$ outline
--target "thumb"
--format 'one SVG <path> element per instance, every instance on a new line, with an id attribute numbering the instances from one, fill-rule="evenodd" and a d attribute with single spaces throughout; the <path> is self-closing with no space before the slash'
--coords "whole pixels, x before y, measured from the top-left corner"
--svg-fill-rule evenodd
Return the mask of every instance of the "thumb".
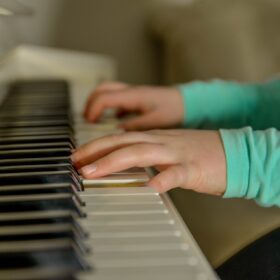
<path id="1" fill-rule="evenodd" d="M 196 191 L 200 186 L 200 188 L 204 186 L 200 185 L 201 181 L 201 171 L 199 167 L 195 164 L 190 163 L 186 166 L 180 165 L 174 165 L 169 167 L 150 180 L 149 185 L 155 188 L 159 192 L 161 193 L 177 187 L 181 187 L 185 189 L 191 189 Z"/>
<path id="2" fill-rule="evenodd" d="M 184 168 L 180 165 L 174 165 L 169 167 L 151 179 L 148 185 L 155 188 L 159 193 L 162 193 L 174 188 L 178 187 L 183 185 L 184 179 Z"/>

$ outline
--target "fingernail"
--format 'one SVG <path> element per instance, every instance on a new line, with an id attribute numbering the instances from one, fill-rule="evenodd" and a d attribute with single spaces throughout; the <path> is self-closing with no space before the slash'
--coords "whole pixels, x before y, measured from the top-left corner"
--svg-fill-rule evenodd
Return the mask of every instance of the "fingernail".
<path id="1" fill-rule="evenodd" d="M 94 164 L 90 164 L 86 166 L 84 166 L 81 170 L 81 172 L 88 175 L 95 172 L 97 170 L 97 166 Z"/>

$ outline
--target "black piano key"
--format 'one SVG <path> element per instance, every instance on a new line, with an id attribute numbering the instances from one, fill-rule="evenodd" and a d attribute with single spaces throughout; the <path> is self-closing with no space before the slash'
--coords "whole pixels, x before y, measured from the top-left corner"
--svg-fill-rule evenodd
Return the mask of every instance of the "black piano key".
<path id="1" fill-rule="evenodd" d="M 15 269 L 17 270 L 11 269 L 6 269 L 1 271 L 0 272 L 0 280 L 78 280 L 78 278 L 74 275 L 70 275 L 66 274 L 61 275 L 61 272 L 45 270 L 41 269 Z M 12 278 L 8 276 L 12 274 Z"/>
<path id="2" fill-rule="evenodd" d="M 39 268 L 15 268 L 17 269 L 12 268 L 8 269 L 0 270 L 0 280 L 78 280 L 77 276 L 76 275 L 78 271 L 73 271 L 72 269 L 64 268 L 63 267 L 58 269 L 55 267 L 47 267 L 45 268 L 41 267 Z"/>
<path id="3" fill-rule="evenodd" d="M 35 104 L 36 103 L 32 104 L 28 101 L 22 102 L 24 101 L 10 101 L 11 105 L 7 102 L 1 105 L 1 117 L 7 117 L 5 118 L 15 119 L 19 117 L 23 117 L 34 116 L 40 118 L 40 116 L 45 117 L 53 117 L 57 115 L 58 119 L 65 115 L 70 116 L 70 111 L 68 105 L 63 102 L 63 104 L 60 104 L 54 100 L 53 99 L 54 104 L 50 103 L 51 104 L 44 104 L 44 105 L 39 103 Z M 12 111 L 13 109 L 13 113 L 12 115 Z"/>
<path id="4" fill-rule="evenodd" d="M 4 116 L 5 115 L 11 116 L 9 117 L 16 116 L 22 114 L 31 115 L 35 113 L 37 114 L 40 113 L 49 113 L 46 115 L 56 115 L 57 111 L 59 113 L 63 112 L 65 114 L 70 115 L 70 110 L 66 100 L 64 99 L 60 99 L 54 100 L 56 99 L 48 100 L 37 100 L 33 97 L 30 97 L 33 99 L 19 99 L 21 98 L 8 99 L 4 100 L 0 107 L 3 109 Z M 14 114 L 10 113 L 12 108 L 14 110 Z M 41 99 L 43 99 L 42 96 Z"/>
<path id="5" fill-rule="evenodd" d="M 81 180 L 77 173 L 76 172 L 65 170 L 67 171 L 56 171 L 36 172 L 14 173 L 12 173 L 0 174 L 0 186 L 11 185 L 18 185 L 35 184 L 64 183 L 68 183 L 74 185 L 77 190 L 81 190 L 82 189 Z"/>
<path id="6" fill-rule="evenodd" d="M 31 136 L 38 137 L 54 135 L 54 136 L 59 135 L 68 135 L 69 139 L 71 137 L 73 137 L 73 132 L 66 128 L 67 129 L 55 130 L 57 129 L 48 130 L 42 129 L 33 131 L 32 129 L 26 130 L 21 130 L 15 129 L 17 130 L 12 129 L 0 130 L 0 140 L 9 137 L 26 137 Z"/>
<path id="7" fill-rule="evenodd" d="M 45 270 L 41 269 L 29 269 L 23 270 L 25 269 L 19 269 L 15 270 L 11 269 L 12 270 L 5 270 L 5 272 L 1 271 L 0 272 L 0 280 L 78 280 L 78 279 L 75 275 L 71 275 L 65 274 L 61 275 L 61 272 Z M 12 274 L 12 277 L 9 277 L 10 274 Z"/>
<path id="8" fill-rule="evenodd" d="M 9 90 L 9 97 L 11 98 L 15 96 L 36 96 L 34 97 L 41 96 L 45 96 L 49 97 L 53 96 L 55 98 L 63 96 L 63 97 L 67 98 L 69 97 L 69 93 L 65 90 L 64 90 L 57 88 L 33 88 L 29 87 L 31 88 L 18 88 L 15 90 L 13 89 Z"/>
<path id="9" fill-rule="evenodd" d="M 77 223 L 59 223 L 45 224 L 41 221 L 40 223 L 34 224 L 26 224 L 7 226 L 1 226 L 0 231 L 0 242 L 18 241 L 22 241 L 43 240 L 63 239 L 67 238 L 73 240 L 79 247 L 84 254 L 91 250 L 82 242 L 89 236 L 82 231 Z"/>
<path id="10" fill-rule="evenodd" d="M 10 110 L 6 110 L 2 108 L 1 107 L 0 115 L 0 119 L 1 121 L 6 120 L 12 120 L 20 118 L 31 117 L 36 117 L 44 118 L 42 117 L 51 118 L 61 118 L 63 117 L 71 120 L 71 115 L 70 115 L 68 110 L 57 110 L 53 111 L 49 110 L 41 110 L 35 109 L 30 112 L 29 110 L 18 111 L 15 116 Z"/>
<path id="11" fill-rule="evenodd" d="M 0 227 L 5 226 L 31 225 L 52 224 L 72 224 L 82 237 L 87 237 L 88 235 L 83 229 L 78 221 L 78 218 L 76 213 L 70 210 L 47 210 L 45 211 L 37 211 L 14 213 L 16 212 L 10 213 L 0 213 Z"/>
<path id="12" fill-rule="evenodd" d="M 16 212 L 10 213 L 0 213 L 0 227 L 5 226 L 39 225 L 44 224 L 44 225 L 61 224 L 71 224 L 79 234 L 81 237 L 86 238 L 88 237 L 88 233 L 84 231 L 78 220 L 77 214 L 75 212 L 68 210 L 48 210 L 46 211 L 37 211 L 14 213 Z"/>
<path id="13" fill-rule="evenodd" d="M 72 164 L 71 160 L 69 156 L 65 157 L 56 157 L 36 158 L 31 158 L 11 159 L 7 159 L 1 160 L 0 158 L 0 167 L 5 167 L 17 165 L 33 165 L 52 164 Z"/>
<path id="14" fill-rule="evenodd" d="M 76 190 L 81 190 L 81 181 L 80 176 L 73 166 L 69 164 L 56 164 L 54 165 L 24 165 L 10 166 L 0 167 L 0 179 L 4 179 L 0 183 L 0 187 L 2 190 L 4 180 L 10 182 L 7 184 L 11 185 L 10 181 L 14 181 L 20 183 L 20 186 L 23 186 L 23 176 L 25 181 L 25 182 L 29 182 L 29 185 L 33 183 L 39 182 L 43 183 L 44 186 L 56 183 L 58 184 L 64 183 L 75 187 Z M 13 177 L 16 179 L 9 179 Z M 46 176 L 48 177 L 46 181 Z M 59 182 L 58 180 L 62 180 Z"/>
<path id="15" fill-rule="evenodd" d="M 26 248 L 25 250 L 15 248 L 14 246 L 11 247 L 16 249 L 10 252 L 8 249 L 3 255 L 0 251 L 0 268 L 1 270 L 10 268 L 14 269 L 27 268 L 40 268 L 47 267 L 50 269 L 54 267 L 58 267 L 61 269 L 63 268 L 69 270 L 69 268 L 77 268 L 72 272 L 76 272 L 82 269 L 79 265 L 74 252 L 73 252 L 71 247 L 52 249 L 42 248 L 43 249 L 34 250 Z M 49 244 L 51 242 L 48 240 Z"/>
<path id="16" fill-rule="evenodd" d="M 44 121 L 49 120 L 51 121 L 60 119 L 64 119 L 70 121 L 72 121 L 71 120 L 66 113 L 64 114 L 58 115 L 56 112 L 52 114 L 47 115 L 42 113 L 41 115 L 37 114 L 35 116 L 32 112 L 32 111 L 27 114 L 25 115 L 21 114 L 17 114 L 9 116 L 5 116 L 0 115 L 0 123 L 12 123 L 21 121 L 25 121 L 26 122 L 34 120 L 35 117 L 37 121 L 41 120 Z M 49 110 L 46 110 L 46 112 L 49 112 Z"/>
<path id="17" fill-rule="evenodd" d="M 79 247 L 80 250 L 84 253 L 91 251 L 84 243 L 85 237 L 74 225 L 67 223 L 63 224 L 48 224 L 28 225 L 6 226 L 2 226 L 0 229 L 0 242 L 18 241 L 47 240 L 51 241 L 52 240 L 65 239 L 65 238 L 73 240 Z"/>
<path id="18" fill-rule="evenodd" d="M 69 142 L 73 145 L 75 145 L 75 142 L 71 134 L 71 132 L 68 133 L 70 134 L 49 135 L 40 135 L 38 136 L 34 135 L 22 136 L 11 136 L 6 137 L 2 135 L 0 135 L 0 144 L 3 145 L 22 144 L 28 144 L 32 143 L 36 144 L 43 143 L 50 143 L 65 142 Z"/>
<path id="19" fill-rule="evenodd" d="M 10 108 L 15 108 L 15 114 L 17 114 L 17 112 L 21 112 L 28 109 L 33 108 L 37 110 L 37 111 L 41 110 L 45 110 L 46 108 L 50 108 L 50 112 L 51 111 L 62 109 L 67 110 L 69 109 L 69 103 L 68 105 L 69 99 L 65 96 L 60 96 L 55 98 L 51 98 L 47 96 L 41 95 L 39 98 L 33 95 L 27 95 L 23 96 L 8 96 L 8 98 L 4 99 L 2 105 L 2 106 L 4 110 L 8 110 Z"/>
<path id="20" fill-rule="evenodd" d="M 76 196 L 69 194 L 58 193 L 58 194 L 29 195 L 24 195 L 10 196 L 0 197 L 0 213 L 22 212 L 29 211 L 66 210 L 70 210 L 75 212 L 81 217 L 85 216 L 80 203 Z"/>
<path id="21" fill-rule="evenodd" d="M 40 94 L 32 91 L 28 92 L 29 91 L 21 92 L 22 93 L 18 92 L 18 93 L 9 91 L 10 94 L 6 95 L 5 100 L 26 100 L 26 99 L 31 101 L 36 100 L 44 102 L 46 100 L 57 100 L 62 99 L 64 100 L 69 98 L 69 95 L 66 91 L 65 93 L 61 92 L 56 94 L 51 94 L 53 95 L 48 94 L 49 90 L 48 92 L 41 92 Z"/>
<path id="22" fill-rule="evenodd" d="M 17 92 L 13 91 L 9 91 L 9 92 L 4 101 L 9 100 L 18 100 L 18 99 L 22 100 L 31 99 L 31 101 L 36 100 L 40 101 L 39 97 L 42 101 L 47 100 L 52 100 L 54 101 L 59 100 L 63 98 L 65 102 L 69 100 L 69 93 L 56 90 L 55 91 L 47 90 L 41 90 L 40 92 L 37 90 L 23 90 L 23 89 Z"/>
<path id="23" fill-rule="evenodd" d="M 54 99 L 62 97 L 67 98 L 69 97 L 69 92 L 65 91 L 57 90 L 57 89 L 52 91 L 50 90 L 42 89 L 41 88 L 40 93 L 37 89 L 35 90 L 30 89 L 30 90 L 25 89 L 15 90 L 12 88 L 10 88 L 8 92 L 8 95 L 6 95 L 6 99 L 9 99 L 17 97 L 20 98 L 24 98 L 32 96 L 37 99 L 41 97 L 49 98 L 53 97 Z M 51 95 L 49 94 L 50 92 L 51 94 Z"/>
<path id="24" fill-rule="evenodd" d="M 15 114 L 21 113 L 25 111 L 33 109 L 37 111 L 43 111 L 49 108 L 51 110 L 49 111 L 61 110 L 68 111 L 69 113 L 69 108 L 68 99 L 63 97 L 50 99 L 50 98 L 42 96 L 41 95 L 39 100 L 34 96 L 25 96 L 17 97 L 19 96 L 14 96 L 14 98 L 8 98 L 4 100 L 2 104 L 3 110 L 7 111 L 11 108 L 15 108 Z"/>
<path id="25" fill-rule="evenodd" d="M 67 91 L 68 89 L 68 82 L 62 79 L 31 79 L 29 80 L 18 80 L 11 83 L 10 86 L 11 90 L 16 91 L 20 89 L 25 89 L 29 90 L 34 89 L 39 89 L 37 90 L 44 89 L 56 90 Z"/>
<path id="26" fill-rule="evenodd" d="M 18 92 L 13 91 L 9 91 L 7 96 L 6 94 L 6 96 L 4 101 L 11 100 L 22 100 L 31 99 L 31 103 L 34 99 L 36 101 L 40 101 L 40 97 L 42 99 L 42 103 L 46 100 L 47 100 L 51 101 L 53 98 L 54 102 L 56 100 L 62 99 L 67 100 L 69 97 L 69 93 L 65 92 L 61 92 L 55 91 L 58 93 L 56 94 L 48 94 L 49 91 L 46 91 L 38 93 L 32 91 Z"/>
<path id="27" fill-rule="evenodd" d="M 51 100 L 52 97 L 54 101 L 55 100 L 63 98 L 64 100 L 69 98 L 69 93 L 65 92 L 60 92 L 58 91 L 52 92 L 49 94 L 50 91 L 42 91 L 39 93 L 35 91 L 31 91 L 24 90 L 24 93 L 23 91 L 21 92 L 9 91 L 9 93 L 10 94 L 6 95 L 5 100 L 21 99 L 25 100 L 26 99 L 36 100 L 40 100 L 40 98 L 44 101 L 45 99 L 50 100 Z"/>
<path id="28" fill-rule="evenodd" d="M 21 104 L 16 105 L 18 106 L 4 106 L 6 107 L 1 106 L 1 110 L 0 119 L 1 123 L 4 122 L 18 122 L 23 121 L 27 122 L 37 120 L 35 121 L 44 120 L 59 120 L 63 119 L 67 120 L 71 120 L 70 112 L 66 107 L 62 106 L 52 107 L 53 108 L 48 107 L 44 107 L 39 104 L 35 106 L 25 106 Z M 36 109 L 37 106 L 41 110 Z"/>
<path id="29" fill-rule="evenodd" d="M 5 197 L 3 196 L 20 195 L 29 195 L 44 194 L 63 193 L 72 194 L 81 205 L 85 205 L 85 203 L 80 199 L 79 195 L 75 186 L 70 184 L 65 184 L 61 183 L 59 184 L 44 184 L 22 185 L 18 185 L 0 186 L 0 196 Z"/>
<path id="30" fill-rule="evenodd" d="M 32 165 L 24 164 L 19 164 L 17 165 L 16 163 L 11 166 L 0 166 L 0 174 L 16 173 L 37 172 L 56 171 L 67 171 L 67 170 L 75 172 L 75 171 L 72 165 L 68 163 L 52 164 L 44 164 L 38 165 L 40 164 Z"/>
<path id="31" fill-rule="evenodd" d="M 53 157 L 70 156 L 71 154 L 71 149 L 69 148 L 58 148 L 56 149 L 44 149 L 24 150 L 24 149 L 5 151 L 0 151 L 0 159 L 4 159 L 29 158 L 36 158 Z"/>
<path id="32" fill-rule="evenodd" d="M 22 100 L 16 99 L 18 100 L 6 100 L 2 105 L 2 107 L 4 112 L 9 112 L 9 110 L 14 109 L 14 116 L 24 113 L 28 114 L 29 112 L 31 115 L 34 108 L 34 112 L 41 112 L 43 113 L 48 111 L 53 114 L 60 111 L 64 111 L 66 113 L 70 113 L 69 108 L 67 104 L 65 104 L 65 99 L 61 102 L 60 100 L 42 101 L 37 102 L 34 100 Z M 12 114 L 9 115 L 12 116 Z"/>
<path id="33" fill-rule="evenodd" d="M 25 128 L 34 127 L 41 127 L 43 126 L 47 128 L 45 129 L 49 129 L 52 127 L 64 125 L 68 125 L 70 126 L 68 121 L 64 119 L 60 119 L 62 120 L 50 120 L 42 121 L 44 120 L 39 121 L 35 120 L 34 121 L 30 121 L 6 122 L 0 122 L 0 128 L 8 128 L 27 127 Z"/>
<path id="34" fill-rule="evenodd" d="M 12 241 L 0 242 L 0 270 L 14 269 L 16 273 L 16 269 L 48 269 L 50 273 L 53 270 L 63 272 L 72 275 L 80 271 L 89 269 L 89 266 L 86 262 L 80 249 L 75 242 L 70 239 L 64 238 L 66 239 L 43 240 L 25 241 Z"/>
<path id="35" fill-rule="evenodd" d="M 86 238 L 90 235 L 86 232 L 85 232 L 78 220 L 78 218 L 75 212 L 68 210 L 48 210 L 46 211 L 35 211 L 31 212 L 11 213 L 0 213 L 0 228 L 6 226 L 12 226 L 35 225 L 42 225 L 65 224 L 71 224 L 75 229 L 78 235 L 82 238 Z"/>
<path id="36" fill-rule="evenodd" d="M 61 142 L 43 143 L 36 143 L 12 144 L 8 144 L 4 145 L 0 144 L 0 151 L 5 151 L 23 149 L 29 149 L 27 150 L 34 149 L 56 149 L 60 148 L 71 149 L 71 151 L 74 147 L 73 143 L 70 142 L 72 141 L 69 141 L 65 142 Z"/>
<path id="37" fill-rule="evenodd" d="M 75 186 L 74 186 L 70 184 L 58 183 L 56 184 L 34 184 L 20 185 L 16 185 L 0 186 L 0 196 L 22 195 L 27 194 L 25 195 L 34 194 L 41 194 L 62 193 L 67 193 L 78 196 L 79 197 L 76 189 Z"/>
<path id="38" fill-rule="evenodd" d="M 0 242 L 7 241 L 18 241 L 37 240 L 67 238 L 75 240 L 84 251 L 88 251 L 88 249 L 81 243 L 85 236 L 81 236 L 79 231 L 77 231 L 75 227 L 71 224 L 67 223 L 60 224 L 46 224 L 32 225 L 2 226 L 0 229 Z"/>

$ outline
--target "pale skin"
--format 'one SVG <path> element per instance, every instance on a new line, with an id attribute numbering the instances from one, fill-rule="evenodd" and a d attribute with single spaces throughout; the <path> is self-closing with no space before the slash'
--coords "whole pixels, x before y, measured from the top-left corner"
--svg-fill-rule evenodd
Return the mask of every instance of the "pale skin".
<path id="1" fill-rule="evenodd" d="M 203 130 L 172 129 L 164 130 L 151 130 L 143 132 L 126 132 L 121 134 L 106 136 L 90 142 L 78 148 L 72 155 L 72 160 L 85 178 L 96 178 L 133 167 L 155 167 L 160 173 L 149 181 L 148 185 L 160 192 L 164 192 L 177 187 L 215 195 L 221 195 L 225 192 L 226 184 L 226 161 L 223 146 L 219 132 Z M 175 88 L 161 87 L 134 87 L 121 83 L 106 83 L 99 86 L 90 97 L 85 110 L 85 116 L 89 121 L 96 122 L 106 108 L 116 108 L 132 112 L 136 111 L 141 114 L 123 123 L 122 127 L 128 130 L 138 130 L 158 128 L 168 128 L 182 125 L 184 110 L 181 95 Z"/>

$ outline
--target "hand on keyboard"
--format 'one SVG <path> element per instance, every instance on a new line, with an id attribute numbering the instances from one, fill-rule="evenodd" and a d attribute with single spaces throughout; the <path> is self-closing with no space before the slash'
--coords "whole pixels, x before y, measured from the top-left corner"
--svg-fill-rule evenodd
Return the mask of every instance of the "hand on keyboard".
<path id="1" fill-rule="evenodd" d="M 141 114 L 121 123 L 121 127 L 126 130 L 144 130 L 156 128 L 166 128 L 175 127 L 181 125 L 183 121 L 183 105 L 182 98 L 178 90 L 174 88 L 164 87 L 136 86 L 131 86 L 121 83 L 108 82 L 102 84 L 96 88 L 89 98 L 84 113 L 85 117 L 91 122 L 97 121 L 105 109 L 112 108 L 127 112 L 136 112 Z"/>
<path id="2" fill-rule="evenodd" d="M 155 188 L 160 192 L 164 192 L 168 190 L 179 186 L 186 189 L 192 189 L 198 192 L 220 195 L 224 193 L 226 186 L 226 165 L 224 152 L 222 143 L 218 132 L 214 131 L 176 130 L 153 130 L 145 132 L 131 132 L 115 135 L 106 136 L 93 141 L 80 147 L 72 156 L 73 161 L 84 177 L 90 179 L 105 176 L 109 174 L 133 167 L 147 167 L 154 166 L 161 172 L 149 181 L 149 185 Z"/>

